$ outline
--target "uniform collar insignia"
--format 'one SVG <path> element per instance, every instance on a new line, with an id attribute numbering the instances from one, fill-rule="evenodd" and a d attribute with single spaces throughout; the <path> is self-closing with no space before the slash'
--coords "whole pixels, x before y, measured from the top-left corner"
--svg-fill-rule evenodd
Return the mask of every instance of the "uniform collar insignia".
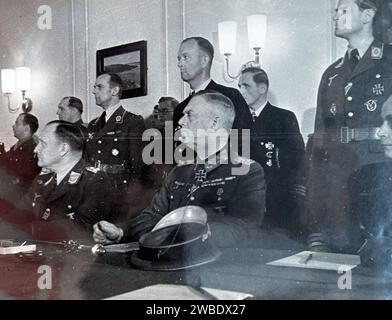
<path id="1" fill-rule="evenodd" d="M 81 175 L 80 173 L 74 172 L 72 171 L 70 174 L 68 181 L 68 182 L 70 185 L 74 185 L 78 183 L 80 179 Z"/>
<path id="2" fill-rule="evenodd" d="M 373 45 L 371 48 L 371 58 L 374 59 L 382 59 L 383 55 L 384 48 L 384 44 L 380 44 L 382 45 L 380 46 Z"/>

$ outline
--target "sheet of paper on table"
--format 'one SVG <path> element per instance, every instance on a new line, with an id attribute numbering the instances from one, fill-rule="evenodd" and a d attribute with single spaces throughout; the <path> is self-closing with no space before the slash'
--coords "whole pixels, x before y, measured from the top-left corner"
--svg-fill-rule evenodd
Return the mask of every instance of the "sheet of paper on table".
<path id="1" fill-rule="evenodd" d="M 214 299 L 221 300 L 243 300 L 254 296 L 250 295 L 252 294 L 208 288 L 201 288 L 201 290 L 189 286 L 181 285 L 159 284 L 157 285 L 149 286 L 144 288 L 119 295 L 104 299 L 107 300 L 168 300 L 166 299 L 175 300 L 210 300 Z"/>
<path id="2" fill-rule="evenodd" d="M 267 263 L 267 265 L 290 267 L 306 268 L 311 269 L 329 270 L 338 271 L 350 270 L 360 265 L 360 257 L 357 255 L 340 254 L 332 253 L 318 252 L 304 251 L 294 255 L 281 259 Z"/>
<path id="3" fill-rule="evenodd" d="M 0 240 L 0 255 L 14 254 L 26 252 L 31 252 L 36 250 L 36 245 L 34 244 L 28 244 L 28 245 L 24 242 L 18 242 L 11 240 Z"/>

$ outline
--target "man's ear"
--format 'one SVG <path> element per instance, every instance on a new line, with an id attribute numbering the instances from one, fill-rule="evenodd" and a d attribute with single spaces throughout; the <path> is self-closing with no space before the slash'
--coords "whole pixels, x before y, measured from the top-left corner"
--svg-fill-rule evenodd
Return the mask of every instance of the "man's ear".
<path id="1" fill-rule="evenodd" d="M 260 93 L 264 95 L 267 94 L 268 90 L 268 88 L 266 84 L 262 83 L 258 85 L 260 92 Z"/>
<path id="2" fill-rule="evenodd" d="M 207 54 L 203 54 L 201 57 L 201 63 L 203 68 L 206 68 L 210 63 L 210 59 L 208 55 Z"/>
<path id="3" fill-rule="evenodd" d="M 60 144 L 60 149 L 59 151 L 61 156 L 65 156 L 70 150 L 70 148 L 69 144 L 63 142 L 63 143 Z"/>
<path id="4" fill-rule="evenodd" d="M 365 9 L 362 14 L 362 22 L 365 24 L 372 23 L 376 13 L 375 10 L 371 9 Z"/>
<path id="5" fill-rule="evenodd" d="M 112 91 L 112 95 L 117 96 L 119 94 L 119 90 L 120 90 L 118 86 L 116 86 L 111 89 Z"/>

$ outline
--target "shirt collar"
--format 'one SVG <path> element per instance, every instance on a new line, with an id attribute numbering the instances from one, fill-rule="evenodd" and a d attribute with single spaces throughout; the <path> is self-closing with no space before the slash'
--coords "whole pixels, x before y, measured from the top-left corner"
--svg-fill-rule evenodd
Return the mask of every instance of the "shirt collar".
<path id="1" fill-rule="evenodd" d="M 348 56 L 350 57 L 351 52 L 352 50 L 357 49 L 360 57 L 361 58 L 365 55 L 367 51 L 372 44 L 374 40 L 375 39 L 371 39 L 369 40 L 367 39 L 365 40 L 359 44 L 356 48 L 348 46 Z"/>
<path id="2" fill-rule="evenodd" d="M 261 113 L 267 104 L 268 104 L 268 99 L 267 101 L 256 109 L 257 110 L 250 109 L 251 113 L 253 110 L 258 118 L 259 117 Z"/>
<path id="3" fill-rule="evenodd" d="M 212 80 L 211 78 L 208 78 L 207 81 L 206 81 L 203 83 L 197 88 L 193 90 L 190 91 L 196 93 L 198 92 L 206 89 L 209 84 Z"/>
<path id="4" fill-rule="evenodd" d="M 119 103 L 115 104 L 116 105 L 111 106 L 105 110 L 106 114 L 106 117 L 105 118 L 107 123 L 110 118 L 117 110 L 121 105 L 120 101 Z"/>

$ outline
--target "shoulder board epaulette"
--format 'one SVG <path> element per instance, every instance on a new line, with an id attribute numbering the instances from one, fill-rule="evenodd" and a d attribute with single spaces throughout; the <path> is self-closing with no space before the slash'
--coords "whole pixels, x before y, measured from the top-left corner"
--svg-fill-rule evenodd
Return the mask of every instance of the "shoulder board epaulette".
<path id="1" fill-rule="evenodd" d="M 46 168 L 42 168 L 40 173 L 38 174 L 41 175 L 46 175 L 52 173 L 52 171 L 50 169 Z"/>

